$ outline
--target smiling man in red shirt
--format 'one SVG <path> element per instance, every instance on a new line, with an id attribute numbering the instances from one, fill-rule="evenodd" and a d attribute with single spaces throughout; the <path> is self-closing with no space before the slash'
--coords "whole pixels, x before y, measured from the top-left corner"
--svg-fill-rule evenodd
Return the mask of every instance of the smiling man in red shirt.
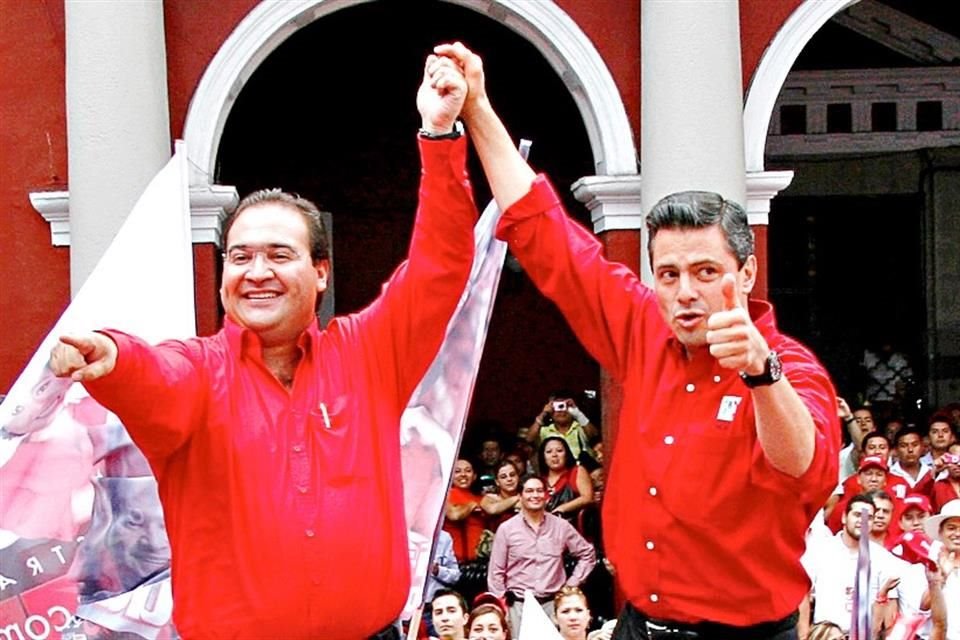
<path id="1" fill-rule="evenodd" d="M 400 464 L 399 420 L 407 401 L 435 355 L 467 281 L 474 250 L 472 227 L 478 218 L 465 168 L 466 143 L 455 123 L 465 98 L 466 82 L 451 60 L 429 57 L 416 101 L 422 117 L 420 202 L 407 261 L 397 269 L 375 302 L 357 314 L 336 318 L 322 331 L 314 314 L 329 277 L 328 240 L 316 207 L 308 201 L 273 189 L 246 197 L 224 225 L 225 250 L 221 296 L 226 315 L 225 327 L 214 336 L 150 346 L 138 338 L 113 330 L 64 337 L 51 355 L 51 370 L 84 382 L 92 396 L 119 415 L 156 474 L 172 551 L 174 621 L 183 639 L 258 638 L 358 640 L 378 631 L 398 616 L 410 589 Z"/>
<path id="2" fill-rule="evenodd" d="M 470 87 L 463 115 L 498 204 L 504 213 L 497 230 L 539 289 L 557 305 L 584 346 L 623 388 L 623 402 L 604 502 L 604 540 L 620 586 L 629 601 L 613 637 L 796 638 L 796 610 L 810 585 L 799 562 L 807 528 L 837 482 L 839 430 L 836 393 L 825 370 L 804 346 L 778 332 L 769 303 L 747 300 L 758 276 L 752 236 L 743 208 L 712 193 L 686 192 L 663 199 L 647 217 L 654 288 L 644 285 L 628 267 L 606 261 L 598 239 L 567 216 L 546 177 L 536 175 L 521 157 L 488 100 L 480 58 L 458 43 L 434 50 L 462 64 Z"/>

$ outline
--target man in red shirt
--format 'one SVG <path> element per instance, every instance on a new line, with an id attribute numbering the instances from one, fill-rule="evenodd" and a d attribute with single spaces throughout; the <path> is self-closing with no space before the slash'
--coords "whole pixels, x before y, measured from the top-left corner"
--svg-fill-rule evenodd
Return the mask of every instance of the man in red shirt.
<path id="1" fill-rule="evenodd" d="M 152 345 L 115 330 L 65 336 L 51 354 L 51 370 L 85 383 L 92 396 L 119 415 L 157 476 L 171 548 L 175 625 L 185 640 L 241 637 L 346 640 L 368 637 L 398 617 L 409 590 L 409 570 L 400 467 L 399 420 L 404 407 L 438 349 L 468 277 L 474 250 L 472 227 L 478 217 L 465 167 L 466 143 L 455 123 L 465 99 L 466 83 L 460 70 L 448 59 L 429 56 L 416 102 L 422 117 L 420 203 L 407 261 L 391 276 L 378 299 L 359 313 L 335 319 L 322 331 L 315 314 L 329 278 L 328 240 L 316 207 L 307 200 L 275 190 L 260 191 L 244 199 L 224 225 L 224 260 L 221 297 L 226 314 L 225 327 L 214 336 Z"/>
<path id="2" fill-rule="evenodd" d="M 747 300 L 758 274 L 752 236 L 743 208 L 712 193 L 688 192 L 666 198 L 647 216 L 654 287 L 648 287 L 627 267 L 606 261 L 598 239 L 567 216 L 546 177 L 536 175 L 520 156 L 485 93 L 482 61 L 459 43 L 434 50 L 454 58 L 465 68 L 469 89 L 463 115 L 497 201 L 504 213 L 497 231 L 541 291 L 555 302 L 584 346 L 623 387 L 623 403 L 604 500 L 604 544 L 627 602 L 615 638 L 641 638 L 667 632 L 673 637 L 689 637 L 689 632 L 729 638 L 795 637 L 796 609 L 811 585 L 799 562 L 806 530 L 837 482 L 840 437 L 836 394 L 827 373 L 806 348 L 778 332 L 770 304 Z"/>
<path id="3" fill-rule="evenodd" d="M 858 473 L 845 481 L 842 486 L 842 494 L 838 502 L 828 515 L 826 521 L 827 525 L 834 533 L 839 532 L 842 526 L 841 517 L 851 497 L 863 493 L 881 490 L 885 491 L 894 499 L 894 522 L 898 522 L 901 501 L 909 492 L 909 487 L 903 479 L 890 473 L 887 465 L 885 456 L 869 455 L 861 458 Z M 895 534 L 899 533 L 899 527 L 894 527 Z"/>

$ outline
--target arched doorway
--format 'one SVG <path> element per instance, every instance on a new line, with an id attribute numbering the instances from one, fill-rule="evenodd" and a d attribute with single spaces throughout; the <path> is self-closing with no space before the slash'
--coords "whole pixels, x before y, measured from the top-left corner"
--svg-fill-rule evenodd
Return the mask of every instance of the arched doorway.
<path id="1" fill-rule="evenodd" d="M 756 73 L 744 113 L 748 170 L 789 169 L 794 173 L 793 183 L 772 202 L 769 227 L 770 297 L 777 304 L 782 328 L 809 343 L 831 371 L 840 392 L 853 403 L 868 397 L 869 373 L 863 364 L 867 350 L 882 356 L 885 347 L 901 353 L 911 364 L 904 397 L 890 412 L 905 413 L 908 420 L 919 420 L 937 401 L 932 363 L 939 358 L 928 335 L 945 331 L 933 292 L 940 259 L 930 248 L 937 240 L 935 194 L 946 189 L 932 186 L 937 169 L 935 128 L 947 128 L 946 118 L 931 118 L 942 96 L 904 95 L 897 82 L 934 85 L 937 72 L 937 62 L 924 62 L 877 29 L 873 34 L 866 24 L 895 16 L 900 29 L 915 29 L 915 42 L 948 27 L 927 22 L 936 15 L 907 15 L 919 9 L 899 0 L 872 0 L 858 4 L 837 0 L 802 4 L 774 40 Z M 882 96 L 875 88 L 890 89 L 891 97 L 867 100 L 857 96 Z"/>

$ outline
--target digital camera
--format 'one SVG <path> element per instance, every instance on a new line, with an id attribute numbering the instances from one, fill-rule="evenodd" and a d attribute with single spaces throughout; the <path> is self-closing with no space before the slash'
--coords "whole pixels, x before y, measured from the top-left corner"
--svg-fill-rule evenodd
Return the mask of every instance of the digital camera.
<path id="1" fill-rule="evenodd" d="M 567 401 L 553 401 L 553 411 L 557 412 L 562 411 L 566 411 L 568 408 Z"/>

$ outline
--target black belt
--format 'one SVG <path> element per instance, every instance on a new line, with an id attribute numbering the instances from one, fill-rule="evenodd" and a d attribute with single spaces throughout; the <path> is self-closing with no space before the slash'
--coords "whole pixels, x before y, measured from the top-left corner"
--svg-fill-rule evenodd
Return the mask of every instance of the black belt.
<path id="1" fill-rule="evenodd" d="M 795 612 L 779 620 L 760 623 L 748 626 L 735 626 L 712 622 L 686 623 L 650 618 L 627 603 L 624 611 L 649 640 L 762 640 L 773 637 L 796 626 L 799 614 Z"/>
<path id="2" fill-rule="evenodd" d="M 523 595 L 519 595 L 513 592 L 508 592 L 509 596 L 506 600 L 509 600 L 508 604 L 512 604 L 514 602 L 523 602 L 524 600 Z M 550 602 L 554 600 L 554 596 L 538 596 L 534 596 L 538 603 L 543 604 Z"/>

